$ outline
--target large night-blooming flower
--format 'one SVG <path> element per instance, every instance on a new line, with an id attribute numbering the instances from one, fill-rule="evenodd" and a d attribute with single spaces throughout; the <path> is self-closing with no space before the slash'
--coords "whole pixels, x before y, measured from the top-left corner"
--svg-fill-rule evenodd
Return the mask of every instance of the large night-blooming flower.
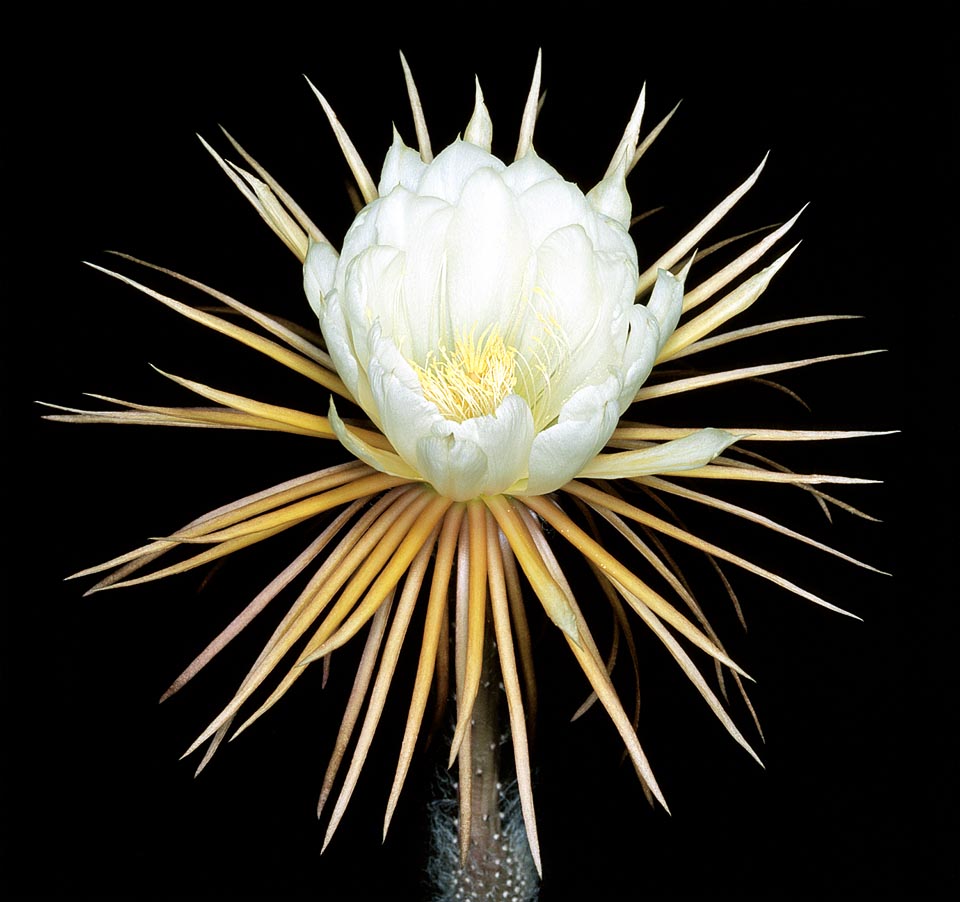
<path id="1" fill-rule="evenodd" d="M 792 251 L 756 271 L 755 266 L 792 225 L 796 216 L 714 270 L 696 259 L 702 240 L 755 182 L 759 169 L 677 242 L 641 270 L 632 238 L 627 176 L 664 122 L 639 144 L 642 93 L 606 171 L 586 194 L 563 178 L 532 148 L 541 74 L 538 61 L 512 162 L 492 155 L 492 122 L 479 92 L 464 134 L 434 157 L 417 90 L 404 62 L 419 148 L 406 147 L 396 131 L 376 185 L 326 100 L 318 94 L 364 200 L 339 252 L 271 176 L 233 141 L 249 170 L 215 159 L 303 265 L 306 295 L 322 329 L 322 341 L 181 275 L 165 273 L 206 293 L 258 328 L 185 304 L 112 272 L 185 316 L 241 342 L 315 382 L 324 416 L 271 404 L 174 376 L 174 381 L 214 403 L 208 407 L 157 407 L 115 400 L 124 410 L 69 411 L 60 420 L 270 430 L 341 442 L 356 458 L 251 494 L 193 520 L 177 531 L 85 572 L 109 572 L 94 589 L 131 585 L 196 568 L 297 525 L 319 522 L 303 551 L 272 580 L 174 682 L 167 696 L 181 688 L 301 573 L 306 581 L 237 691 L 189 751 L 211 740 L 201 768 L 230 731 L 238 714 L 279 667 L 287 670 L 238 730 L 268 710 L 310 666 L 365 631 L 365 646 L 322 789 L 320 809 L 329 799 L 357 726 L 362 722 L 327 832 L 328 842 L 345 811 L 372 742 L 415 607 L 425 607 L 416 673 L 385 823 L 389 823 L 402 789 L 432 691 L 441 707 L 455 693 L 457 713 L 449 760 L 459 762 L 461 863 L 470 847 L 473 765 L 473 716 L 492 631 L 506 701 L 523 821 L 533 860 L 540 865 L 526 723 L 537 696 L 528 620 L 538 601 L 565 641 L 589 683 L 622 738 L 648 796 L 665 803 L 637 736 L 638 714 L 627 715 L 610 676 L 621 636 L 639 674 L 628 609 L 654 633 L 734 739 L 754 754 L 694 659 L 698 654 L 740 685 L 741 669 L 730 659 L 662 539 L 683 543 L 834 611 L 839 609 L 782 577 L 685 529 L 664 499 L 679 498 L 748 520 L 847 560 L 852 559 L 762 515 L 690 487 L 690 480 L 781 483 L 807 490 L 814 484 L 863 481 L 842 477 L 793 473 L 756 454 L 737 454 L 741 443 L 851 438 L 865 433 L 770 429 L 747 421 L 670 425 L 621 418 L 649 400 L 788 370 L 844 355 L 735 367 L 682 369 L 693 355 L 770 331 L 837 319 L 828 315 L 774 321 L 723 332 L 722 327 L 758 299 Z M 582 610 L 553 546 L 570 543 L 589 564 L 599 587 Z M 612 653 L 604 656 L 587 623 L 599 601 L 613 612 Z M 637 554 L 637 568 L 608 552 L 602 530 L 621 536 Z M 137 576 L 137 571 L 176 549 L 183 559 Z M 817 488 L 815 498 L 824 506 L 834 500 Z"/>
<path id="2" fill-rule="evenodd" d="M 395 134 L 378 186 L 378 196 L 360 212 L 347 234 L 340 256 L 326 243 L 312 243 L 305 265 L 306 294 L 318 315 L 331 357 L 351 394 L 390 441 L 397 454 L 369 447 L 332 416 L 339 439 L 358 457 L 385 472 L 425 479 L 445 496 L 460 501 L 483 495 L 549 493 L 571 480 L 603 448 L 649 372 L 681 313 L 683 282 L 662 269 L 648 305 L 634 303 L 639 273 L 635 246 L 628 233 L 632 205 L 625 185 L 626 168 L 636 149 L 639 116 L 619 150 L 612 172 L 586 196 L 529 148 L 510 166 L 490 154 L 487 112 L 479 100 L 466 134 L 427 163 Z"/>

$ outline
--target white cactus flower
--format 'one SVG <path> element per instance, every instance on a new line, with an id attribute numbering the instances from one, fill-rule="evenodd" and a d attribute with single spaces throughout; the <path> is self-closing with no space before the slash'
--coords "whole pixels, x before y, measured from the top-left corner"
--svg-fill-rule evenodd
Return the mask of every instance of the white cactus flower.
<path id="1" fill-rule="evenodd" d="M 684 372 L 687 357 L 762 333 L 841 317 L 811 316 L 718 331 L 761 296 L 792 250 L 757 271 L 758 262 L 795 222 L 796 216 L 709 272 L 696 257 L 701 241 L 757 180 L 759 168 L 688 233 L 641 270 L 630 230 L 632 209 L 626 177 L 665 122 L 639 143 L 643 92 L 600 181 L 586 193 L 560 176 L 532 147 L 541 86 L 539 58 L 512 162 L 492 155 L 492 122 L 479 90 L 464 134 L 434 157 L 417 90 L 404 60 L 419 149 L 407 147 L 395 130 L 376 185 L 325 98 L 320 98 L 364 200 L 338 251 L 282 188 L 234 141 L 249 170 L 215 159 L 302 264 L 306 295 L 323 331 L 316 339 L 181 275 L 166 273 L 205 291 L 271 337 L 112 273 L 175 310 L 270 357 L 314 382 L 323 416 L 256 400 L 174 376 L 174 381 L 213 402 L 214 407 L 161 407 L 118 401 L 123 410 L 68 411 L 54 420 L 274 430 L 340 443 L 357 459 L 291 479 L 192 520 L 180 530 L 84 572 L 110 571 L 94 589 L 134 584 L 186 571 L 330 512 L 306 549 L 279 574 L 176 680 L 166 695 L 175 693 L 305 569 L 311 575 L 235 694 L 188 751 L 210 740 L 202 768 L 257 689 L 283 665 L 287 670 L 241 730 L 270 708 L 307 669 L 366 630 L 366 645 L 321 794 L 320 809 L 329 799 L 361 713 L 364 721 L 327 830 L 327 843 L 342 818 L 373 738 L 415 606 L 426 605 L 420 655 L 384 829 L 401 794 L 433 684 L 443 705 L 455 669 L 457 717 L 449 761 L 459 760 L 461 860 L 470 843 L 470 736 L 490 618 L 507 705 L 522 814 L 533 862 L 541 869 L 525 719 L 535 697 L 528 615 L 534 598 L 558 628 L 587 680 L 624 742 L 648 796 L 666 804 L 588 622 L 598 602 L 615 614 L 614 649 L 622 633 L 633 651 L 629 609 L 655 634 L 735 741 L 756 756 L 690 653 L 703 653 L 740 685 L 741 668 L 731 660 L 658 536 L 667 536 L 833 611 L 840 609 L 786 579 L 688 530 L 656 501 L 675 496 L 745 519 L 854 563 L 866 566 L 767 517 L 689 487 L 718 480 L 788 484 L 807 492 L 812 485 L 867 480 L 786 471 L 765 457 L 740 455 L 740 443 L 853 438 L 871 433 L 770 429 L 735 415 L 721 424 L 652 423 L 638 412 L 647 400 L 775 373 L 845 355 L 724 368 L 713 363 Z M 553 546 L 567 542 L 589 563 L 601 589 L 579 604 Z M 599 535 L 608 526 L 639 554 L 636 568 L 612 555 Z M 184 555 L 170 566 L 137 571 L 174 550 Z M 816 490 L 821 505 L 835 500 Z"/>
<path id="2" fill-rule="evenodd" d="M 545 495 L 571 480 L 602 449 L 648 374 L 681 313 L 683 282 L 661 269 L 650 306 L 634 303 L 639 273 L 636 249 L 628 233 L 631 209 L 623 164 L 586 196 L 530 149 L 509 166 L 469 140 L 457 140 L 427 164 L 395 134 L 378 185 L 378 196 L 360 212 L 347 234 L 339 256 L 324 242 L 311 244 L 304 270 L 307 297 L 317 314 L 334 364 L 354 398 L 390 441 L 397 454 L 375 448 L 353 435 L 330 408 L 337 435 L 350 451 L 383 472 L 425 479 L 440 493 L 458 502 L 496 493 Z M 639 120 L 620 159 L 635 152 Z"/>

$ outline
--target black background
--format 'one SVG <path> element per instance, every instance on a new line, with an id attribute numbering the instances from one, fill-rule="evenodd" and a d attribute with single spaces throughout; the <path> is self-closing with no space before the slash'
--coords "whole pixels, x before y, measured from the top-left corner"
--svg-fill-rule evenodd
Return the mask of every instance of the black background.
<path id="1" fill-rule="evenodd" d="M 655 642 L 641 636 L 644 711 L 639 732 L 674 814 L 649 810 L 602 710 L 566 724 L 587 690 L 565 648 L 545 629 L 537 647 L 542 708 L 535 757 L 545 877 L 541 899 L 793 898 L 946 894 L 956 875 L 952 554 L 954 380 L 946 376 L 956 318 L 956 281 L 945 264 L 955 253 L 955 71 L 947 56 L 945 4 L 914 4 L 911 22 L 878 19 L 872 4 L 796 5 L 775 18 L 721 5 L 706 16 L 638 11 L 624 22 L 602 10 L 563 23 L 562 36 L 514 27 L 508 10 L 471 12 L 460 26 L 418 10 L 425 21 L 393 30 L 358 8 L 361 27 L 347 32 L 319 12 L 205 29 L 188 16 L 135 21 L 60 20 L 25 36 L 32 64 L 11 70 L 6 261 L 8 436 L 4 681 L 6 699 L 4 880 L 15 897 L 231 898 L 419 899 L 432 764 L 416 766 L 385 845 L 378 839 L 409 683 L 409 661 L 342 829 L 321 859 L 322 828 L 311 814 L 351 674 L 351 652 L 338 656 L 326 691 L 310 676 L 196 780 L 179 755 L 224 701 L 275 620 L 261 625 L 179 697 L 159 708 L 155 702 L 171 679 L 304 540 L 299 536 L 233 560 L 201 591 L 202 575 L 89 598 L 62 577 L 242 494 L 323 465 L 332 448 L 292 437 L 56 425 L 40 421 L 35 399 L 75 405 L 83 390 L 157 403 L 192 403 L 146 364 L 233 390 L 324 412 L 325 403 L 294 379 L 81 264 L 115 265 L 103 250 L 120 249 L 194 276 L 259 308 L 304 320 L 297 264 L 246 206 L 193 137 L 226 126 L 290 190 L 336 244 L 350 220 L 345 167 L 303 73 L 325 92 L 375 174 L 394 123 L 414 143 L 396 48 L 403 49 L 415 71 L 436 150 L 466 125 L 478 73 L 494 122 L 494 152 L 510 156 L 538 45 L 543 47 L 546 100 L 535 141 L 539 153 L 585 187 L 600 177 L 644 80 L 648 83 L 648 127 L 682 98 L 679 114 L 630 179 L 636 209 L 667 206 L 633 232 L 646 263 L 772 153 L 764 176 L 721 234 L 784 219 L 810 200 L 795 232 L 804 242 L 749 321 L 812 313 L 862 313 L 864 320 L 756 341 L 738 363 L 880 347 L 889 353 L 786 375 L 812 411 L 768 389 L 738 389 L 677 408 L 650 408 L 650 417 L 717 425 L 799 425 L 905 430 L 896 436 L 782 453 L 798 469 L 853 473 L 885 481 L 837 494 L 887 522 L 872 525 L 839 513 L 830 527 L 807 500 L 777 489 L 757 492 L 755 506 L 895 574 L 885 579 L 721 519 L 703 516 L 704 532 L 862 616 L 864 623 L 830 614 L 729 567 L 751 628 L 743 637 L 710 570 L 681 557 L 734 656 L 759 680 L 752 693 L 766 733 L 763 771 L 728 739 Z M 746 714 L 735 702 L 734 715 L 753 740 Z"/>

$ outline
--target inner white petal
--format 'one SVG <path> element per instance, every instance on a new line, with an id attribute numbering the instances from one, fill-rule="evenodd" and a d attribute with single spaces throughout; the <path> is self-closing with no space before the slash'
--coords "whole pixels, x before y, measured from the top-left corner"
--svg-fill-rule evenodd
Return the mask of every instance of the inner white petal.
<path id="1" fill-rule="evenodd" d="M 489 169 L 480 169 L 470 177 L 452 217 L 446 239 L 445 279 L 446 299 L 453 333 L 444 337 L 448 345 L 474 328 L 484 329 L 495 323 L 506 336 L 510 335 L 509 323 L 517 317 L 526 265 L 530 255 L 530 245 L 525 224 L 514 197 L 497 174 Z"/>
<path id="2" fill-rule="evenodd" d="M 417 450 L 417 469 L 440 493 L 454 500 L 467 500 L 483 495 L 501 494 L 526 476 L 534 436 L 533 419 L 526 402 L 516 395 L 509 395 L 494 414 L 457 423 L 447 420 L 435 423 L 430 433 L 419 440 Z"/>

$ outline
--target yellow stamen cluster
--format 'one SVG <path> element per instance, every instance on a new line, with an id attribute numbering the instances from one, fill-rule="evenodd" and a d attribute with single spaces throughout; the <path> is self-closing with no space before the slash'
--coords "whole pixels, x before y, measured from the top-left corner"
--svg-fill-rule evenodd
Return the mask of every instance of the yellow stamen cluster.
<path id="1" fill-rule="evenodd" d="M 471 418 L 492 415 L 503 401 L 513 390 L 517 380 L 515 369 L 516 349 L 507 345 L 496 326 L 492 324 L 475 340 L 473 332 L 455 340 L 452 351 L 444 347 L 429 356 L 424 367 L 414 364 L 425 398 L 435 404 L 444 417 L 459 423 Z"/>

